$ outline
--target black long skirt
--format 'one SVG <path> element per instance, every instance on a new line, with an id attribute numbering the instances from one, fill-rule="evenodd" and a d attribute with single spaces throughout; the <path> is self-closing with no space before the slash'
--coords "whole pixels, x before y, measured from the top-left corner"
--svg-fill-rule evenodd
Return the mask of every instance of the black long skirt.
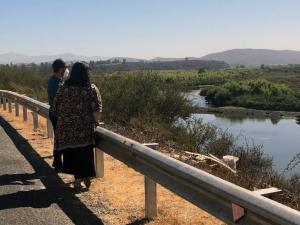
<path id="1" fill-rule="evenodd" d="M 93 145 L 87 145 L 89 146 L 74 148 L 68 148 L 63 150 L 63 173 L 74 175 L 76 179 L 92 177 L 95 177 L 94 153 L 93 149 Z"/>

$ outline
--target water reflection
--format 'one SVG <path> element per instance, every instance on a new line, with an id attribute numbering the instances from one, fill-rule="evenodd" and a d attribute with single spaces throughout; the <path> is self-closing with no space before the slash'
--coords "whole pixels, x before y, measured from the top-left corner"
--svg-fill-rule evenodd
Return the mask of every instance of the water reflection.
<path id="1" fill-rule="evenodd" d="M 260 122 L 264 122 L 268 119 L 265 117 L 249 117 L 243 116 L 231 115 L 219 114 L 215 114 L 213 115 L 217 118 L 221 118 L 230 120 L 230 123 L 233 124 L 237 123 L 241 124 L 246 121 Z"/>
<path id="2" fill-rule="evenodd" d="M 296 124 L 300 125 L 300 116 L 297 116 L 296 120 Z"/>
<path id="3" fill-rule="evenodd" d="M 192 117 L 197 118 L 202 117 L 204 122 L 209 122 L 218 126 L 224 129 L 226 129 L 236 137 L 241 134 L 249 140 L 253 140 L 256 145 L 262 144 L 264 153 L 270 156 L 274 157 L 273 164 L 274 162 L 274 169 L 280 173 L 281 173 L 295 155 L 300 152 L 300 126 L 297 126 L 294 120 L 282 119 L 277 118 L 255 117 L 247 117 L 231 116 L 220 114 L 193 114 Z M 299 167 L 295 170 L 299 171 Z M 243 144 L 242 139 L 240 144 Z"/>
<path id="4" fill-rule="evenodd" d="M 250 121 L 259 123 L 263 123 L 267 121 L 268 120 L 270 120 L 273 125 L 275 125 L 282 119 L 278 118 L 271 118 L 263 117 L 245 116 L 229 115 L 221 114 L 215 114 L 213 115 L 217 118 L 222 118 L 230 120 L 231 124 L 239 123 L 241 124 L 245 122 L 246 121 Z"/>
<path id="5" fill-rule="evenodd" d="M 219 126 L 224 129 L 226 129 L 235 136 L 242 134 L 249 139 L 253 139 L 256 145 L 262 144 L 264 153 L 275 158 L 273 161 L 275 170 L 281 173 L 292 159 L 296 155 L 300 152 L 300 125 L 300 116 L 297 121 L 285 119 L 249 116 L 243 116 L 220 114 L 194 114 L 191 116 L 196 118 L 202 117 L 204 122 L 209 122 Z M 205 101 L 203 97 L 199 95 L 199 91 L 194 91 L 190 94 L 189 98 L 194 101 L 194 104 L 203 107 L 211 107 Z M 293 170 L 299 173 L 299 166 Z"/>
<path id="6" fill-rule="evenodd" d="M 279 123 L 280 119 L 281 118 L 272 118 L 270 119 L 273 125 L 275 125 Z"/>

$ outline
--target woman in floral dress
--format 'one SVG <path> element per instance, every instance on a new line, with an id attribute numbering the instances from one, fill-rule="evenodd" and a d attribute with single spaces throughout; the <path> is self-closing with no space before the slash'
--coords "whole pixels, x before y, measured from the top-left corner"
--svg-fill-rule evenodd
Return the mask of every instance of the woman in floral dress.
<path id="1" fill-rule="evenodd" d="M 94 129 L 95 126 L 99 125 L 100 112 L 102 112 L 102 106 L 101 97 L 98 88 L 94 85 L 90 83 L 90 70 L 89 65 L 85 62 L 76 62 L 73 67 L 69 79 L 65 81 L 64 85 L 59 88 L 53 101 L 52 109 L 54 115 L 58 118 L 56 132 L 55 131 L 54 150 L 63 151 L 63 173 L 71 174 L 75 176 L 74 188 L 82 188 L 81 181 L 85 182 L 85 187 L 89 188 L 90 184 L 90 177 L 95 177 L 94 155 L 93 148 L 95 144 Z"/>

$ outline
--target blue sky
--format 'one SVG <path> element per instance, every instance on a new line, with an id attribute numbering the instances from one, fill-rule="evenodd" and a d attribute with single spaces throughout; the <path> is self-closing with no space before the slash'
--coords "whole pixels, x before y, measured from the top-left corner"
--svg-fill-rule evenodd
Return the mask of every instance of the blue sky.
<path id="1" fill-rule="evenodd" d="M 113 57 L 127 57 L 149 59 L 156 57 L 200 57 L 210 53 L 223 51 L 235 48 L 256 48 L 280 50 L 300 50 L 300 0 L 213 0 L 180 0 L 86 0 L 82 1 L 70 0 L 0 0 L 0 54 L 12 52 L 28 55 L 28 56 L 73 53 L 77 55 Z"/>

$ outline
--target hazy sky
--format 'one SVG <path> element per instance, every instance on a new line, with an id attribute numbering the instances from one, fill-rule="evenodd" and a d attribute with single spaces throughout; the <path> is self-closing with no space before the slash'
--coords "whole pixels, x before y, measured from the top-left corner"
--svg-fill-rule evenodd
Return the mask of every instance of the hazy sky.
<path id="1" fill-rule="evenodd" d="M 148 59 L 156 57 L 200 57 L 210 53 L 223 51 L 235 48 L 258 48 L 280 50 L 300 50 L 300 0 L 179 0 L 83 0 L 79 1 L 73 0 L 0 0 L 0 54 L 12 52 L 28 55 L 28 56 L 73 53 L 77 55 L 115 57 L 128 57 Z"/>

